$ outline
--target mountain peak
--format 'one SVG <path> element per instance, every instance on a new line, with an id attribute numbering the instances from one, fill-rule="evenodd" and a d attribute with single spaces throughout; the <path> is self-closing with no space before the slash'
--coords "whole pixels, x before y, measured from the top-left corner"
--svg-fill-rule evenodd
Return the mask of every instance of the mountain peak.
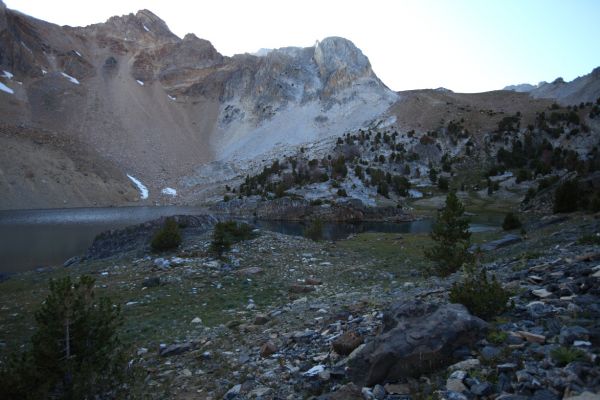
<path id="1" fill-rule="evenodd" d="M 316 62 L 319 67 L 322 76 L 327 76 L 333 72 L 345 67 L 351 73 L 361 74 L 367 70 L 370 70 L 370 64 L 368 59 L 350 40 L 340 37 L 327 37 L 316 44 L 314 57 Z"/>

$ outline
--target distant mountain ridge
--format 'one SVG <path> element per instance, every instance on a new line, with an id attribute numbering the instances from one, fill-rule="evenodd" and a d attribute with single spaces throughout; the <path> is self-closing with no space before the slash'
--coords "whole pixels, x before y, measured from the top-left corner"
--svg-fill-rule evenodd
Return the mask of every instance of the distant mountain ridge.
<path id="1" fill-rule="evenodd" d="M 593 102 L 600 97 L 600 67 L 597 67 L 590 73 L 575 79 L 569 82 L 565 82 L 562 78 L 556 78 L 552 83 L 545 82 L 541 82 L 537 85 L 526 84 L 512 85 L 504 87 L 503 90 L 508 90 L 528 93 L 535 98 L 553 99 L 561 104 L 568 105 L 578 104 L 582 102 Z"/>

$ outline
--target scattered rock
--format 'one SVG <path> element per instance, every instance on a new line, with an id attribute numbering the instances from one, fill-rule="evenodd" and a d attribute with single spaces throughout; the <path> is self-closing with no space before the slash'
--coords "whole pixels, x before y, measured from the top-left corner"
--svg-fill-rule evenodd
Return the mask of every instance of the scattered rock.
<path id="1" fill-rule="evenodd" d="M 545 299 L 546 298 L 553 296 L 553 294 L 554 293 L 550 292 L 544 288 L 540 289 L 532 290 L 532 294 L 537 297 Z"/>
<path id="2" fill-rule="evenodd" d="M 322 285 L 322 281 L 318 279 L 314 278 L 306 278 L 304 281 L 305 285 L 314 285 L 312 286 L 318 285 Z"/>
<path id="3" fill-rule="evenodd" d="M 477 396 L 486 396 L 490 395 L 493 391 L 493 390 L 492 386 L 488 383 L 486 382 L 485 382 L 473 385 L 470 389 L 471 393 L 472 393 Z"/>
<path id="4" fill-rule="evenodd" d="M 332 343 L 333 350 L 337 353 L 341 355 L 349 355 L 355 349 L 363 343 L 364 339 L 363 337 L 355 332 L 350 331 L 346 332 L 336 339 Z"/>
<path id="5" fill-rule="evenodd" d="M 365 400 L 361 389 L 353 383 L 348 384 L 343 386 L 338 390 L 332 393 L 327 394 L 319 396 L 317 400 Z"/>
<path id="6" fill-rule="evenodd" d="M 397 394 L 401 395 L 410 393 L 410 389 L 408 385 L 406 384 L 391 384 L 387 383 L 384 387 L 387 393 L 392 394 Z"/>
<path id="7" fill-rule="evenodd" d="M 173 344 L 169 346 L 164 347 L 159 350 L 159 355 L 165 357 L 182 354 L 186 352 L 191 351 L 195 346 L 195 344 L 191 342 L 184 343 L 178 344 Z"/>
<path id="8" fill-rule="evenodd" d="M 516 335 L 522 338 L 531 343 L 538 343 L 543 344 L 547 338 L 543 335 L 535 334 L 530 332 L 524 331 L 519 331 L 515 333 L 517 334 Z"/>
<path id="9" fill-rule="evenodd" d="M 476 245 L 471 246 L 470 250 L 472 251 L 477 250 L 477 246 L 483 251 L 492 251 L 502 247 L 508 246 L 522 241 L 522 237 L 512 234 L 506 234 L 503 238 L 488 242 L 481 245 L 474 246 Z"/>
<path id="10" fill-rule="evenodd" d="M 277 351 L 277 346 L 271 341 L 267 341 L 261 346 L 260 353 L 261 357 L 265 358 L 268 357 L 273 354 Z"/>
<path id="11" fill-rule="evenodd" d="M 448 378 L 446 382 L 446 390 L 457 392 L 462 392 L 468 390 L 461 379 L 456 379 Z"/>
<path id="12" fill-rule="evenodd" d="M 448 371 L 465 370 L 477 369 L 479 368 L 481 364 L 479 360 L 480 359 L 467 359 L 454 364 L 448 367 Z"/>
<path id="13" fill-rule="evenodd" d="M 496 358 L 501 354 L 501 350 L 499 348 L 492 346 L 485 346 L 481 351 L 480 353 L 482 357 L 486 360 L 491 360 Z"/>
<path id="14" fill-rule="evenodd" d="M 237 274 L 245 276 L 249 276 L 254 275 L 261 273 L 262 273 L 263 269 L 258 267 L 251 267 L 247 268 L 241 269 L 237 271 Z"/>
<path id="15" fill-rule="evenodd" d="M 253 324 L 256 325 L 262 325 L 266 324 L 269 320 L 269 319 L 266 315 L 262 314 L 257 314 L 255 317 Z"/>
<path id="16" fill-rule="evenodd" d="M 156 287 L 160 286 L 161 280 L 160 282 L 160 277 L 156 276 L 151 276 L 153 277 L 148 277 L 144 279 L 142 286 L 145 287 L 149 288 Z"/>
<path id="17" fill-rule="evenodd" d="M 296 294 L 302 293 L 306 293 L 310 292 L 315 291 L 315 288 L 312 286 L 303 285 L 299 284 L 294 284 L 290 286 L 289 291 L 291 293 L 298 293 Z"/>

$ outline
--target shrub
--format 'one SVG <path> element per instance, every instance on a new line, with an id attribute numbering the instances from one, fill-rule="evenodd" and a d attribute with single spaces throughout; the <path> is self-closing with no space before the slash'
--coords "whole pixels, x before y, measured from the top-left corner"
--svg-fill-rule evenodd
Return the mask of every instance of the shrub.
<path id="1" fill-rule="evenodd" d="M 508 231 L 508 230 L 512 230 L 520 228 L 522 224 L 518 216 L 511 212 L 507 214 L 506 213 L 502 226 L 503 230 Z"/>
<path id="2" fill-rule="evenodd" d="M 102 398 L 114 398 L 125 375 L 126 363 L 116 331 L 122 322 L 119 307 L 114 307 L 111 301 L 106 298 L 96 299 L 93 288 L 95 280 L 88 276 L 81 276 L 78 282 L 72 282 L 70 277 L 50 281 L 50 293 L 39 310 L 35 313 L 36 330 L 31 339 L 31 349 L 5 364 L 0 372 L 0 397 L 4 399 L 60 398 L 65 399 Z"/>
<path id="3" fill-rule="evenodd" d="M 323 239 L 323 225 L 321 219 L 315 219 L 309 223 L 309 225 L 305 228 L 303 232 L 303 236 L 310 239 L 314 241 L 318 241 Z"/>
<path id="4" fill-rule="evenodd" d="M 508 336 L 507 332 L 503 331 L 493 330 L 488 333 L 488 334 L 486 338 L 491 343 L 497 345 L 503 344 L 506 340 Z"/>
<path id="5" fill-rule="evenodd" d="M 389 194 L 389 187 L 386 181 L 380 181 L 377 187 L 377 193 L 383 196 L 384 197 L 388 198 Z"/>
<path id="6" fill-rule="evenodd" d="M 444 177 L 440 177 L 438 180 L 438 188 L 443 191 L 448 191 L 449 187 L 449 183 L 448 179 Z"/>
<path id="7" fill-rule="evenodd" d="M 560 185 L 558 187 L 555 192 L 554 201 L 554 207 L 553 209 L 554 213 L 567 213 L 576 211 L 578 207 L 579 195 L 579 191 L 578 182 L 575 180 L 569 180 L 571 181 L 566 181 Z"/>
<path id="8" fill-rule="evenodd" d="M 342 188 L 339 188 L 337 192 L 337 196 L 342 197 L 346 197 L 348 196 L 346 190 Z"/>
<path id="9" fill-rule="evenodd" d="M 490 280 L 485 272 L 482 268 L 479 272 L 472 270 L 468 270 L 463 280 L 453 284 L 449 296 L 450 302 L 463 304 L 472 314 L 486 320 L 491 319 L 503 313 L 508 308 L 507 303 L 511 294 L 497 281 L 494 275 Z"/>
<path id="10" fill-rule="evenodd" d="M 600 195 L 599 193 L 595 193 L 589 202 L 589 210 L 594 213 L 599 212 L 600 210 Z"/>
<path id="11" fill-rule="evenodd" d="M 527 181 L 531 179 L 530 172 L 525 169 L 519 169 L 517 173 L 516 179 L 516 183 L 520 183 L 524 181 Z"/>
<path id="12" fill-rule="evenodd" d="M 164 223 L 163 227 L 157 231 L 153 238 L 151 242 L 151 246 L 154 251 L 163 251 L 172 249 L 176 248 L 180 245 L 182 240 L 180 231 L 177 223 L 174 218 L 167 218 Z"/>
<path id="13" fill-rule="evenodd" d="M 579 361 L 585 359 L 585 354 L 582 350 L 574 348 L 570 348 L 562 346 L 552 350 L 550 354 L 552 358 L 558 366 L 564 366 L 570 363 L 575 361 Z"/>
<path id="14" fill-rule="evenodd" d="M 210 249 L 220 257 L 224 254 L 223 253 L 229 250 L 232 244 L 245 240 L 251 239 L 253 237 L 252 228 L 249 224 L 243 223 L 238 223 L 234 221 L 227 221 L 225 222 L 220 222 L 215 225 Z"/>
<path id="15" fill-rule="evenodd" d="M 590 234 L 582 236 L 577 240 L 578 244 L 587 245 L 600 245 L 600 234 Z"/>
<path id="16" fill-rule="evenodd" d="M 436 264 L 431 271 L 434 275 L 445 276 L 457 271 L 465 262 L 469 262 L 472 258 L 468 250 L 470 242 L 469 221 L 464 216 L 464 207 L 454 192 L 450 192 L 447 196 L 444 208 L 438 211 L 436 220 L 432 228 L 431 237 L 435 242 L 434 246 L 425 251 L 425 256 Z"/>

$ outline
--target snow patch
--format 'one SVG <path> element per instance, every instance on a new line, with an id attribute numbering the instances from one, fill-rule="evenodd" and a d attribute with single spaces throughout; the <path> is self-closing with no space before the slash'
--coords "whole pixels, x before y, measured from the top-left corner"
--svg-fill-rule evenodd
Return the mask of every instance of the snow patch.
<path id="1" fill-rule="evenodd" d="M 176 101 L 176 97 L 174 97 L 170 95 L 168 95 L 168 98 L 173 101 Z"/>
<path id="2" fill-rule="evenodd" d="M 143 185 L 141 181 L 140 181 L 134 177 L 128 174 L 127 175 L 127 176 L 136 186 L 140 192 L 140 198 L 143 199 L 147 199 L 148 197 L 148 192 L 149 194 L 147 187 Z"/>
<path id="3" fill-rule="evenodd" d="M 163 189 L 162 189 L 161 193 L 165 195 L 168 195 L 174 197 L 177 195 L 177 191 L 175 189 L 168 187 Z"/>
<path id="4" fill-rule="evenodd" d="M 140 80 L 136 80 L 136 81 L 139 85 L 144 86 L 144 82 Z"/>
<path id="5" fill-rule="evenodd" d="M 11 79 L 15 76 L 14 75 L 8 71 L 4 70 L 3 71 L 3 75 L 2 75 L 4 78 Z"/>
<path id="6" fill-rule="evenodd" d="M 28 51 L 31 53 L 33 53 L 31 49 L 22 41 L 21 40 L 21 45 Z"/>
<path id="7" fill-rule="evenodd" d="M 71 82 L 74 84 L 75 84 L 79 85 L 80 83 L 77 79 L 63 72 L 60 73 Z"/>
<path id="8" fill-rule="evenodd" d="M 149 28 L 147 26 L 143 25 L 144 30 L 148 32 L 150 32 Z"/>
<path id="9" fill-rule="evenodd" d="M 0 91 L 2 91 L 10 94 L 14 94 L 14 91 L 12 89 L 0 82 Z"/>
<path id="10" fill-rule="evenodd" d="M 44 69 L 41 69 L 43 75 L 46 75 L 47 73 L 48 72 Z"/>
<path id="11" fill-rule="evenodd" d="M 73 51 L 78 55 L 76 56 L 78 56 L 82 58 L 83 58 L 81 54 L 82 53 L 80 53 L 76 50 Z"/>
<path id="12" fill-rule="evenodd" d="M 408 192 L 410 198 L 423 198 L 423 193 L 420 191 L 413 189 L 409 189 Z"/>

